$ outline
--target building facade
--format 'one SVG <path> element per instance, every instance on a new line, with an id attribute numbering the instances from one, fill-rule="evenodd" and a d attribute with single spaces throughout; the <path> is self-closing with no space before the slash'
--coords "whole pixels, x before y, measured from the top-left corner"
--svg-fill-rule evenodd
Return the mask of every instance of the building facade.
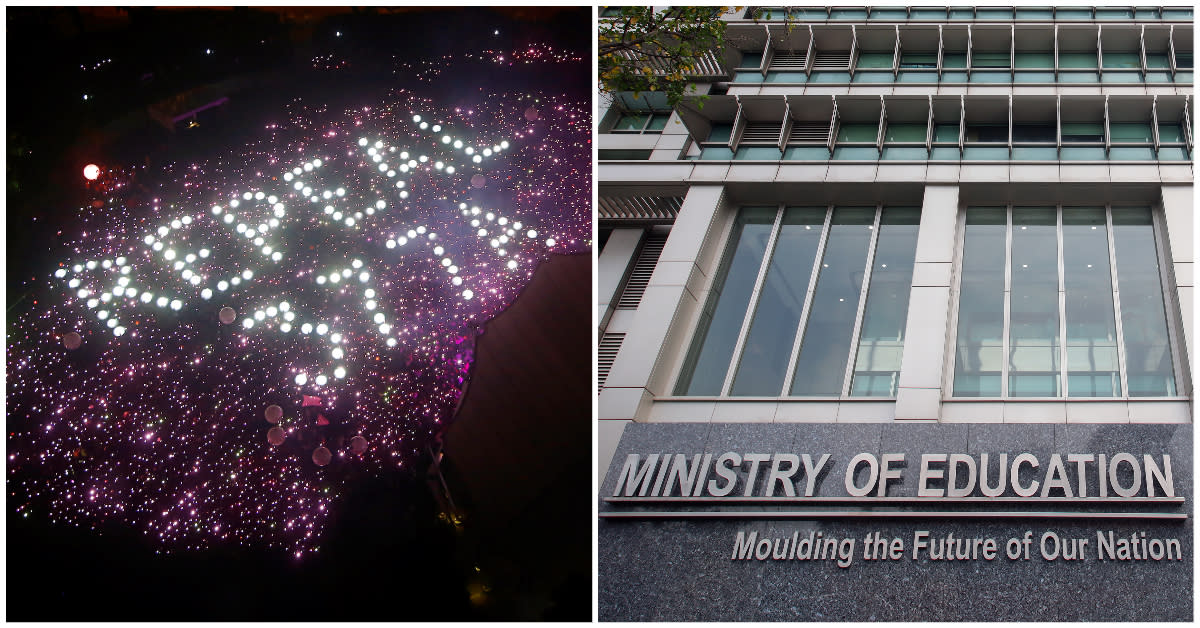
<path id="1" fill-rule="evenodd" d="M 1044 433 L 1060 445 L 1074 427 L 1139 441 L 1148 429 L 1182 429 L 1191 455 L 1193 320 L 1193 19 L 1190 7 L 749 7 L 726 14 L 726 46 L 697 65 L 695 95 L 672 109 L 654 94 L 604 97 L 597 125 L 599 328 L 598 456 L 603 514 L 636 467 L 625 469 L 634 442 L 647 454 L 672 452 L 652 443 L 692 430 L 733 434 L 787 434 L 794 447 L 811 434 L 924 434 L 913 451 L 934 451 L 937 440 L 994 428 L 999 448 L 1017 455 L 1024 441 Z M 601 521 L 601 618 L 605 607 L 605 556 L 623 555 L 604 539 L 652 534 Z M 646 614 L 618 605 L 607 610 L 613 618 L 648 618 Z M 968 617 L 933 613 L 908 618 Z"/>

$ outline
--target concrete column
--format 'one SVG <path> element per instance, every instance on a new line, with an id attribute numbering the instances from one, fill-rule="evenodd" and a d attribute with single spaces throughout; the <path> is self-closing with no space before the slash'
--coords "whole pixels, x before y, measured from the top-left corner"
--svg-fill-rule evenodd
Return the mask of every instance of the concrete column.
<path id="1" fill-rule="evenodd" d="M 896 420 L 939 420 L 943 392 L 942 387 L 949 322 L 951 287 L 959 190 L 956 185 L 928 185 L 925 189 L 918 238 L 895 411 Z"/>
<path id="2" fill-rule="evenodd" d="M 670 362 L 690 334 L 679 321 L 689 319 L 700 304 L 712 258 L 721 247 L 712 231 L 724 224 L 716 219 L 723 205 L 724 186 L 718 185 L 693 185 L 687 193 L 633 321 L 629 328 L 598 401 L 598 464 L 601 471 L 607 468 L 625 423 L 645 416 L 645 411 L 654 397 L 670 394 L 665 388 L 673 378 L 661 364 Z"/>
<path id="3" fill-rule="evenodd" d="M 614 229 L 597 259 L 598 299 L 597 319 L 600 331 L 606 328 L 616 303 L 619 298 L 618 290 L 632 263 L 644 230 L 639 228 Z"/>
<path id="4" fill-rule="evenodd" d="M 1187 359 L 1194 355 L 1193 302 L 1193 223 L 1193 185 L 1181 185 L 1177 186 L 1163 186 L 1162 197 L 1172 264 L 1177 290 L 1176 298 L 1180 308 Z"/>

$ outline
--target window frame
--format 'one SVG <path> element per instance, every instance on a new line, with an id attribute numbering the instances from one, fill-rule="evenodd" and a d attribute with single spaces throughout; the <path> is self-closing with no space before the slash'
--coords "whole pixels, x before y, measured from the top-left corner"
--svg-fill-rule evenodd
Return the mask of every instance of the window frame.
<path id="1" fill-rule="evenodd" d="M 804 205 L 777 203 L 775 216 L 755 278 L 754 284 L 722 382 L 721 391 L 716 395 L 688 395 L 686 389 L 695 373 L 695 362 L 700 354 L 697 319 L 692 324 L 682 356 L 671 382 L 672 397 L 694 401 L 707 400 L 729 401 L 782 400 L 820 401 L 825 400 L 895 401 L 896 395 L 851 395 L 857 355 L 874 268 L 883 212 L 888 208 L 921 208 L 917 205 L 894 204 L 820 204 Z M 847 348 L 847 358 L 839 395 L 790 395 L 807 327 L 812 314 L 813 302 L 830 235 L 834 213 L 839 208 L 873 208 L 874 213 L 858 298 L 855 321 Z M 741 396 L 731 394 L 755 316 L 759 308 L 763 290 L 774 256 L 786 213 L 789 208 L 807 207 L 818 208 L 824 206 L 825 214 L 796 331 L 779 395 L 773 396 Z M 731 230 L 741 212 L 748 208 L 770 208 L 771 204 L 739 204 L 727 221 L 724 231 L 725 240 L 718 265 L 706 290 L 711 300 L 717 278 L 726 281 L 726 266 L 731 263 L 737 244 Z M 711 304 L 706 300 L 697 311 L 698 318 Z"/>
<path id="2" fill-rule="evenodd" d="M 1187 380 L 1181 354 L 1181 334 L 1177 294 L 1172 289 L 1173 270 L 1166 255 L 1166 233 L 1161 208 L 1153 204 L 1119 203 L 1100 203 L 1080 205 L 1057 203 L 1040 205 L 1005 203 L 1006 216 L 1003 328 L 1001 346 L 1000 396 L 957 396 L 954 387 L 962 287 L 963 259 L 965 248 L 967 207 L 1001 207 L 999 203 L 960 204 L 957 211 L 950 317 L 947 334 L 942 386 L 944 401 L 965 402 L 1105 402 L 1173 401 L 1190 399 L 1191 382 Z M 1065 310 L 1063 239 L 1063 208 L 1104 207 L 1108 247 L 1109 271 L 1113 294 L 1113 309 L 1122 394 L 1108 397 L 1069 396 L 1067 351 L 1068 347 Z M 1012 396 L 1008 395 L 1011 354 L 1011 312 L 1013 207 L 1051 207 L 1055 208 L 1058 251 L 1058 377 L 1060 394 L 1055 396 Z M 1158 265 L 1168 343 L 1170 347 L 1175 396 L 1130 396 L 1128 387 L 1126 345 L 1118 285 L 1116 253 L 1113 224 L 1113 209 L 1144 207 L 1149 210 L 1155 243 L 1155 256 Z"/>
<path id="3" fill-rule="evenodd" d="M 649 127 L 655 118 L 661 116 L 668 121 L 672 111 L 643 110 L 645 111 L 621 111 L 607 132 L 611 134 L 626 134 L 630 135 L 649 134 L 661 134 L 664 129 L 650 129 Z M 627 116 L 645 116 L 645 120 L 640 129 L 618 129 L 621 119 Z"/>

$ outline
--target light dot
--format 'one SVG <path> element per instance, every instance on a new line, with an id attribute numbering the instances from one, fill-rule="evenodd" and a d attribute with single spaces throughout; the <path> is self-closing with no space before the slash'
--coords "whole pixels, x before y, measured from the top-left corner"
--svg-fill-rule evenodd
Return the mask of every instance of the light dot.
<path id="1" fill-rule="evenodd" d="M 550 247 L 552 247 L 556 245 L 556 240 L 553 238 L 548 238 L 546 241 L 546 245 Z"/>
<path id="2" fill-rule="evenodd" d="M 468 289 L 463 291 L 462 296 L 465 300 L 469 300 L 473 298 L 474 294 L 470 289 Z"/>
<path id="3" fill-rule="evenodd" d="M 307 383 L 308 379 L 306 373 L 299 373 L 295 378 L 295 383 L 302 386 Z"/>
<path id="4" fill-rule="evenodd" d="M 324 386 L 327 382 L 327 377 L 322 374 L 315 377 L 315 383 L 319 386 Z"/>

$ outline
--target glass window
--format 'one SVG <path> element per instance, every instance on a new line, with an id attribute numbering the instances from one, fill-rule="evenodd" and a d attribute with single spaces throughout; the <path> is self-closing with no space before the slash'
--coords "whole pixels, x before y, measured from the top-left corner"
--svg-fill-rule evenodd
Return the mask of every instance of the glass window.
<path id="1" fill-rule="evenodd" d="M 1106 49 L 1103 54 L 1103 68 L 1108 69 L 1140 69 L 1140 56 L 1138 52 L 1111 52 Z"/>
<path id="2" fill-rule="evenodd" d="M 732 124 L 713 124 L 707 142 L 729 142 L 732 132 Z"/>
<path id="3" fill-rule="evenodd" d="M 944 71 L 941 76 L 941 82 L 946 83 L 966 83 L 968 78 L 967 72 L 956 72 Z"/>
<path id="4" fill-rule="evenodd" d="M 931 71 L 900 71 L 897 78 L 897 82 L 904 83 L 938 83 L 938 73 Z"/>
<path id="5" fill-rule="evenodd" d="M 975 16 L 975 12 L 974 8 L 968 7 L 951 7 L 949 14 L 949 19 L 954 20 L 973 20 Z"/>
<path id="6" fill-rule="evenodd" d="M 1004 318 L 1006 289 L 1005 282 L 1007 215 L 1006 208 L 967 208 L 960 278 L 958 320 L 953 387 L 954 395 L 961 397 L 998 397 L 1002 395 L 1001 384 L 1003 360 Z"/>
<path id="7" fill-rule="evenodd" d="M 1151 161 L 1155 160 L 1155 154 L 1153 148 L 1148 146 L 1144 147 L 1114 146 L 1109 150 L 1109 159 L 1113 161 Z"/>
<path id="8" fill-rule="evenodd" d="M 977 19 L 985 19 L 1008 20 L 1013 19 L 1014 15 L 1012 8 L 990 8 L 980 7 L 976 9 L 976 15 Z"/>
<path id="9" fill-rule="evenodd" d="M 753 70 L 749 71 L 735 71 L 733 83 L 759 83 L 764 81 L 762 73 L 757 70 Z M 768 77 L 771 75 L 768 72 Z"/>
<path id="10" fill-rule="evenodd" d="M 1053 52 L 1018 52 L 1014 55 L 1015 67 L 1019 69 L 1032 69 L 1053 68 Z"/>
<path id="11" fill-rule="evenodd" d="M 900 68 L 923 68 L 936 69 L 937 65 L 937 53 L 919 53 L 901 52 Z"/>
<path id="12" fill-rule="evenodd" d="M 1012 160 L 1049 161 L 1058 161 L 1058 152 L 1055 146 L 1014 146 L 1012 153 Z"/>
<path id="13" fill-rule="evenodd" d="M 931 152 L 930 159 L 933 160 L 941 160 L 958 161 L 960 158 L 960 152 L 957 146 L 953 147 L 934 147 Z"/>
<path id="14" fill-rule="evenodd" d="M 1132 8 L 1122 8 L 1124 9 L 1097 7 L 1095 11 L 1095 19 L 1133 19 L 1134 12 Z"/>
<path id="15" fill-rule="evenodd" d="M 790 391 L 792 396 L 837 396 L 841 394 L 864 274 L 866 257 L 872 234 L 875 209 L 838 207 L 834 212 L 813 296 Z"/>
<path id="16" fill-rule="evenodd" d="M 649 160 L 652 150 L 618 149 L 602 149 L 598 151 L 598 160 Z"/>
<path id="17" fill-rule="evenodd" d="M 1181 69 L 1185 68 L 1189 69 L 1193 68 L 1193 54 L 1190 52 L 1182 52 L 1176 51 L 1175 58 L 1176 56 L 1176 66 Z"/>
<path id="18" fill-rule="evenodd" d="M 1096 51 L 1090 51 L 1086 52 L 1059 52 L 1059 68 L 1082 68 L 1086 69 L 1097 68 L 1098 57 Z"/>
<path id="19" fill-rule="evenodd" d="M 1110 71 L 1104 73 L 1101 78 L 1103 83 L 1110 84 L 1117 84 L 1138 83 L 1142 82 L 1142 77 L 1141 72 L 1119 71 Z"/>
<path id="20" fill-rule="evenodd" d="M 1052 143 L 1056 142 L 1056 137 L 1057 133 L 1055 124 L 1014 124 L 1012 133 L 1014 142 L 1047 142 Z"/>
<path id="21" fill-rule="evenodd" d="M 878 124 L 874 123 L 844 123 L 839 125 L 838 129 L 837 138 L 837 142 L 866 142 L 873 143 L 877 140 Z"/>
<path id="22" fill-rule="evenodd" d="M 785 160 L 807 160 L 825 161 L 830 158 L 830 154 L 827 148 L 823 146 L 790 146 L 786 148 L 783 158 Z"/>
<path id="23" fill-rule="evenodd" d="M 1058 74 L 1058 82 L 1063 83 L 1100 83 L 1100 74 L 1096 72 L 1063 71 Z"/>
<path id="24" fill-rule="evenodd" d="M 766 83 L 806 83 L 808 78 L 807 74 L 803 72 L 767 72 Z M 758 79 L 761 80 L 761 74 Z"/>
<path id="25" fill-rule="evenodd" d="M 824 71 L 820 72 L 813 72 L 808 82 L 817 83 L 849 83 L 851 79 L 849 72 L 833 72 Z"/>
<path id="26" fill-rule="evenodd" d="M 1129 395 L 1133 397 L 1150 396 L 1172 396 L 1176 394 L 1172 352 L 1166 318 L 1155 236 L 1150 211 L 1145 208 L 1112 208 L 1113 234 L 1125 351 Z"/>
<path id="27" fill-rule="evenodd" d="M 1150 83 L 1169 83 L 1173 81 L 1169 72 L 1148 72 L 1145 76 L 1145 82 Z"/>
<path id="28" fill-rule="evenodd" d="M 1053 72 L 1039 72 L 1017 71 L 1014 76 L 1014 82 L 1027 84 L 1030 83 L 1055 83 L 1055 76 Z"/>
<path id="29" fill-rule="evenodd" d="M 967 123 L 966 128 L 965 142 L 1002 142 L 1007 143 L 1009 135 L 1007 125 L 989 124 L 975 124 Z"/>
<path id="30" fill-rule="evenodd" d="M 1120 142 L 1153 143 L 1151 123 L 1110 123 L 1109 129 L 1111 141 L 1115 143 Z"/>
<path id="31" fill-rule="evenodd" d="M 1009 155 L 1007 146 L 966 146 L 964 149 L 962 159 L 966 160 L 987 161 L 1001 161 L 1008 160 Z"/>
<path id="32" fill-rule="evenodd" d="M 781 156 L 779 149 L 773 146 L 740 146 L 735 154 L 734 159 L 741 160 L 779 160 Z"/>
<path id="33" fill-rule="evenodd" d="M 895 397 L 902 355 L 920 215 L 919 208 L 897 208 L 885 208 L 881 214 L 878 238 L 875 250 L 861 329 L 855 353 L 850 395 Z"/>
<path id="34" fill-rule="evenodd" d="M 885 128 L 885 142 L 900 142 L 921 143 L 925 142 L 927 129 L 924 123 L 913 124 L 898 123 L 894 124 L 888 124 Z"/>
<path id="35" fill-rule="evenodd" d="M 865 20 L 867 16 L 867 12 L 865 8 L 858 9 L 846 8 L 835 8 L 830 11 L 830 19 L 845 20 Z"/>
<path id="36" fill-rule="evenodd" d="M 1175 78 L 1175 82 L 1181 84 L 1191 84 L 1193 81 L 1193 72 L 1183 72 L 1181 71 L 1176 73 Z"/>
<path id="37" fill-rule="evenodd" d="M 1024 8 L 1018 7 L 1015 11 L 1015 18 L 1019 20 L 1048 20 L 1052 19 L 1053 14 L 1051 9 L 1047 8 Z"/>
<path id="38" fill-rule="evenodd" d="M 1147 63 L 1147 67 L 1151 69 L 1170 69 L 1170 64 L 1167 53 L 1155 53 L 1147 52 L 1146 57 Z"/>
<path id="39" fill-rule="evenodd" d="M 1156 20 L 1161 18 L 1157 7 L 1136 7 L 1136 18 L 1140 20 L 1152 19 Z"/>
<path id="40" fill-rule="evenodd" d="M 961 68 L 966 69 L 966 53 L 943 53 L 943 68 Z"/>
<path id="41" fill-rule="evenodd" d="M 919 219 L 918 208 L 836 207 L 748 207 L 739 213 L 725 257 L 700 322 L 675 393 L 690 396 L 860 396 L 894 396 L 902 351 Z"/>
<path id="42" fill-rule="evenodd" d="M 1106 154 L 1103 146 L 1090 147 L 1068 146 L 1063 146 L 1060 152 L 1060 159 L 1063 161 L 1102 161 L 1106 160 Z"/>
<path id="43" fill-rule="evenodd" d="M 1101 208 L 1063 208 L 1063 259 L 1066 337 L 1067 395 L 1073 397 L 1106 397 L 1121 396 L 1121 391 L 1112 281 L 1110 273 L 1108 237 L 1105 210 Z"/>
<path id="44" fill-rule="evenodd" d="M 1158 161 L 1190 161 L 1191 159 L 1185 146 L 1161 146 L 1158 151 Z"/>
<path id="45" fill-rule="evenodd" d="M 935 124 L 934 131 L 934 142 L 950 142 L 957 143 L 959 139 L 959 132 L 960 128 L 958 124 Z"/>
<path id="46" fill-rule="evenodd" d="M 943 20 L 947 17 L 946 9 L 941 7 L 913 7 L 910 11 L 910 19 L 917 20 Z"/>
<path id="47" fill-rule="evenodd" d="M 987 52 L 973 51 L 972 56 L 972 68 L 1004 68 L 1006 69 L 1010 67 L 1010 56 L 1009 52 Z"/>
<path id="48" fill-rule="evenodd" d="M 1104 142 L 1104 136 L 1103 123 L 1070 123 L 1064 122 L 1061 124 L 1062 142 Z"/>
<path id="49" fill-rule="evenodd" d="M 1145 208 L 1064 207 L 969 207 L 966 213 L 960 280 L 953 395 L 957 397 L 1133 397 L 1175 396 L 1175 368 L 1151 212 Z"/>
<path id="50" fill-rule="evenodd" d="M 721 394 L 724 380 L 732 356 L 743 319 L 747 311 L 777 212 L 775 207 L 742 208 L 735 223 L 722 269 L 714 282 L 713 292 L 699 322 L 693 347 L 691 364 L 686 366 L 676 393 L 692 396 L 713 396 Z"/>
<path id="51" fill-rule="evenodd" d="M 803 308 L 811 274 L 803 271 L 811 270 L 819 246 L 827 208 L 786 208 L 781 226 L 734 379 L 731 394 L 735 396 L 778 396 L 781 392 Z"/>
<path id="52" fill-rule="evenodd" d="M 906 20 L 908 12 L 902 7 L 878 7 L 870 9 L 870 19 Z"/>
<path id="53" fill-rule="evenodd" d="M 650 115 L 646 114 L 625 114 L 620 117 L 612 129 L 614 131 L 628 131 L 626 130 L 641 131 L 644 127 Z"/>
<path id="54" fill-rule="evenodd" d="M 1088 20 L 1092 19 L 1092 13 L 1091 9 L 1077 8 L 1060 8 L 1055 9 L 1055 17 L 1059 20 Z"/>
<path id="55" fill-rule="evenodd" d="M 737 68 L 744 68 L 757 69 L 761 67 L 763 58 L 762 51 L 756 52 L 744 52 L 740 62 Z"/>
<path id="56" fill-rule="evenodd" d="M 889 70 L 887 71 L 860 71 L 855 74 L 852 83 L 892 83 L 895 79 L 895 75 Z"/>
<path id="57" fill-rule="evenodd" d="M 886 52 L 863 52 L 859 55 L 856 67 L 859 69 L 889 69 L 893 68 L 894 54 L 891 50 Z"/>
<path id="58" fill-rule="evenodd" d="M 887 160 L 918 160 L 923 161 L 928 158 L 928 152 L 924 146 L 909 146 L 895 147 L 884 146 L 882 153 L 882 159 Z"/>
<path id="59" fill-rule="evenodd" d="M 1184 142 L 1183 129 L 1180 124 L 1172 123 L 1159 123 L 1159 132 L 1160 142 L 1167 143 L 1180 143 Z"/>
<path id="60" fill-rule="evenodd" d="M 833 152 L 832 159 L 837 160 L 849 160 L 872 161 L 877 160 L 879 156 L 877 148 L 874 146 L 867 147 L 863 146 L 836 146 Z"/>
<path id="61" fill-rule="evenodd" d="M 976 70 L 971 73 L 970 78 L 970 82 L 975 83 L 1009 83 L 1013 76 L 1007 71 L 1000 72 L 988 71 L 980 71 Z"/>
<path id="62" fill-rule="evenodd" d="M 702 160 L 730 160 L 734 158 L 734 152 L 728 146 L 706 146 L 702 148 L 700 158 Z"/>
<path id="63" fill-rule="evenodd" d="M 1163 8 L 1162 13 L 1162 19 L 1167 20 L 1184 20 L 1191 21 L 1193 17 L 1193 10 L 1190 8 Z"/>

